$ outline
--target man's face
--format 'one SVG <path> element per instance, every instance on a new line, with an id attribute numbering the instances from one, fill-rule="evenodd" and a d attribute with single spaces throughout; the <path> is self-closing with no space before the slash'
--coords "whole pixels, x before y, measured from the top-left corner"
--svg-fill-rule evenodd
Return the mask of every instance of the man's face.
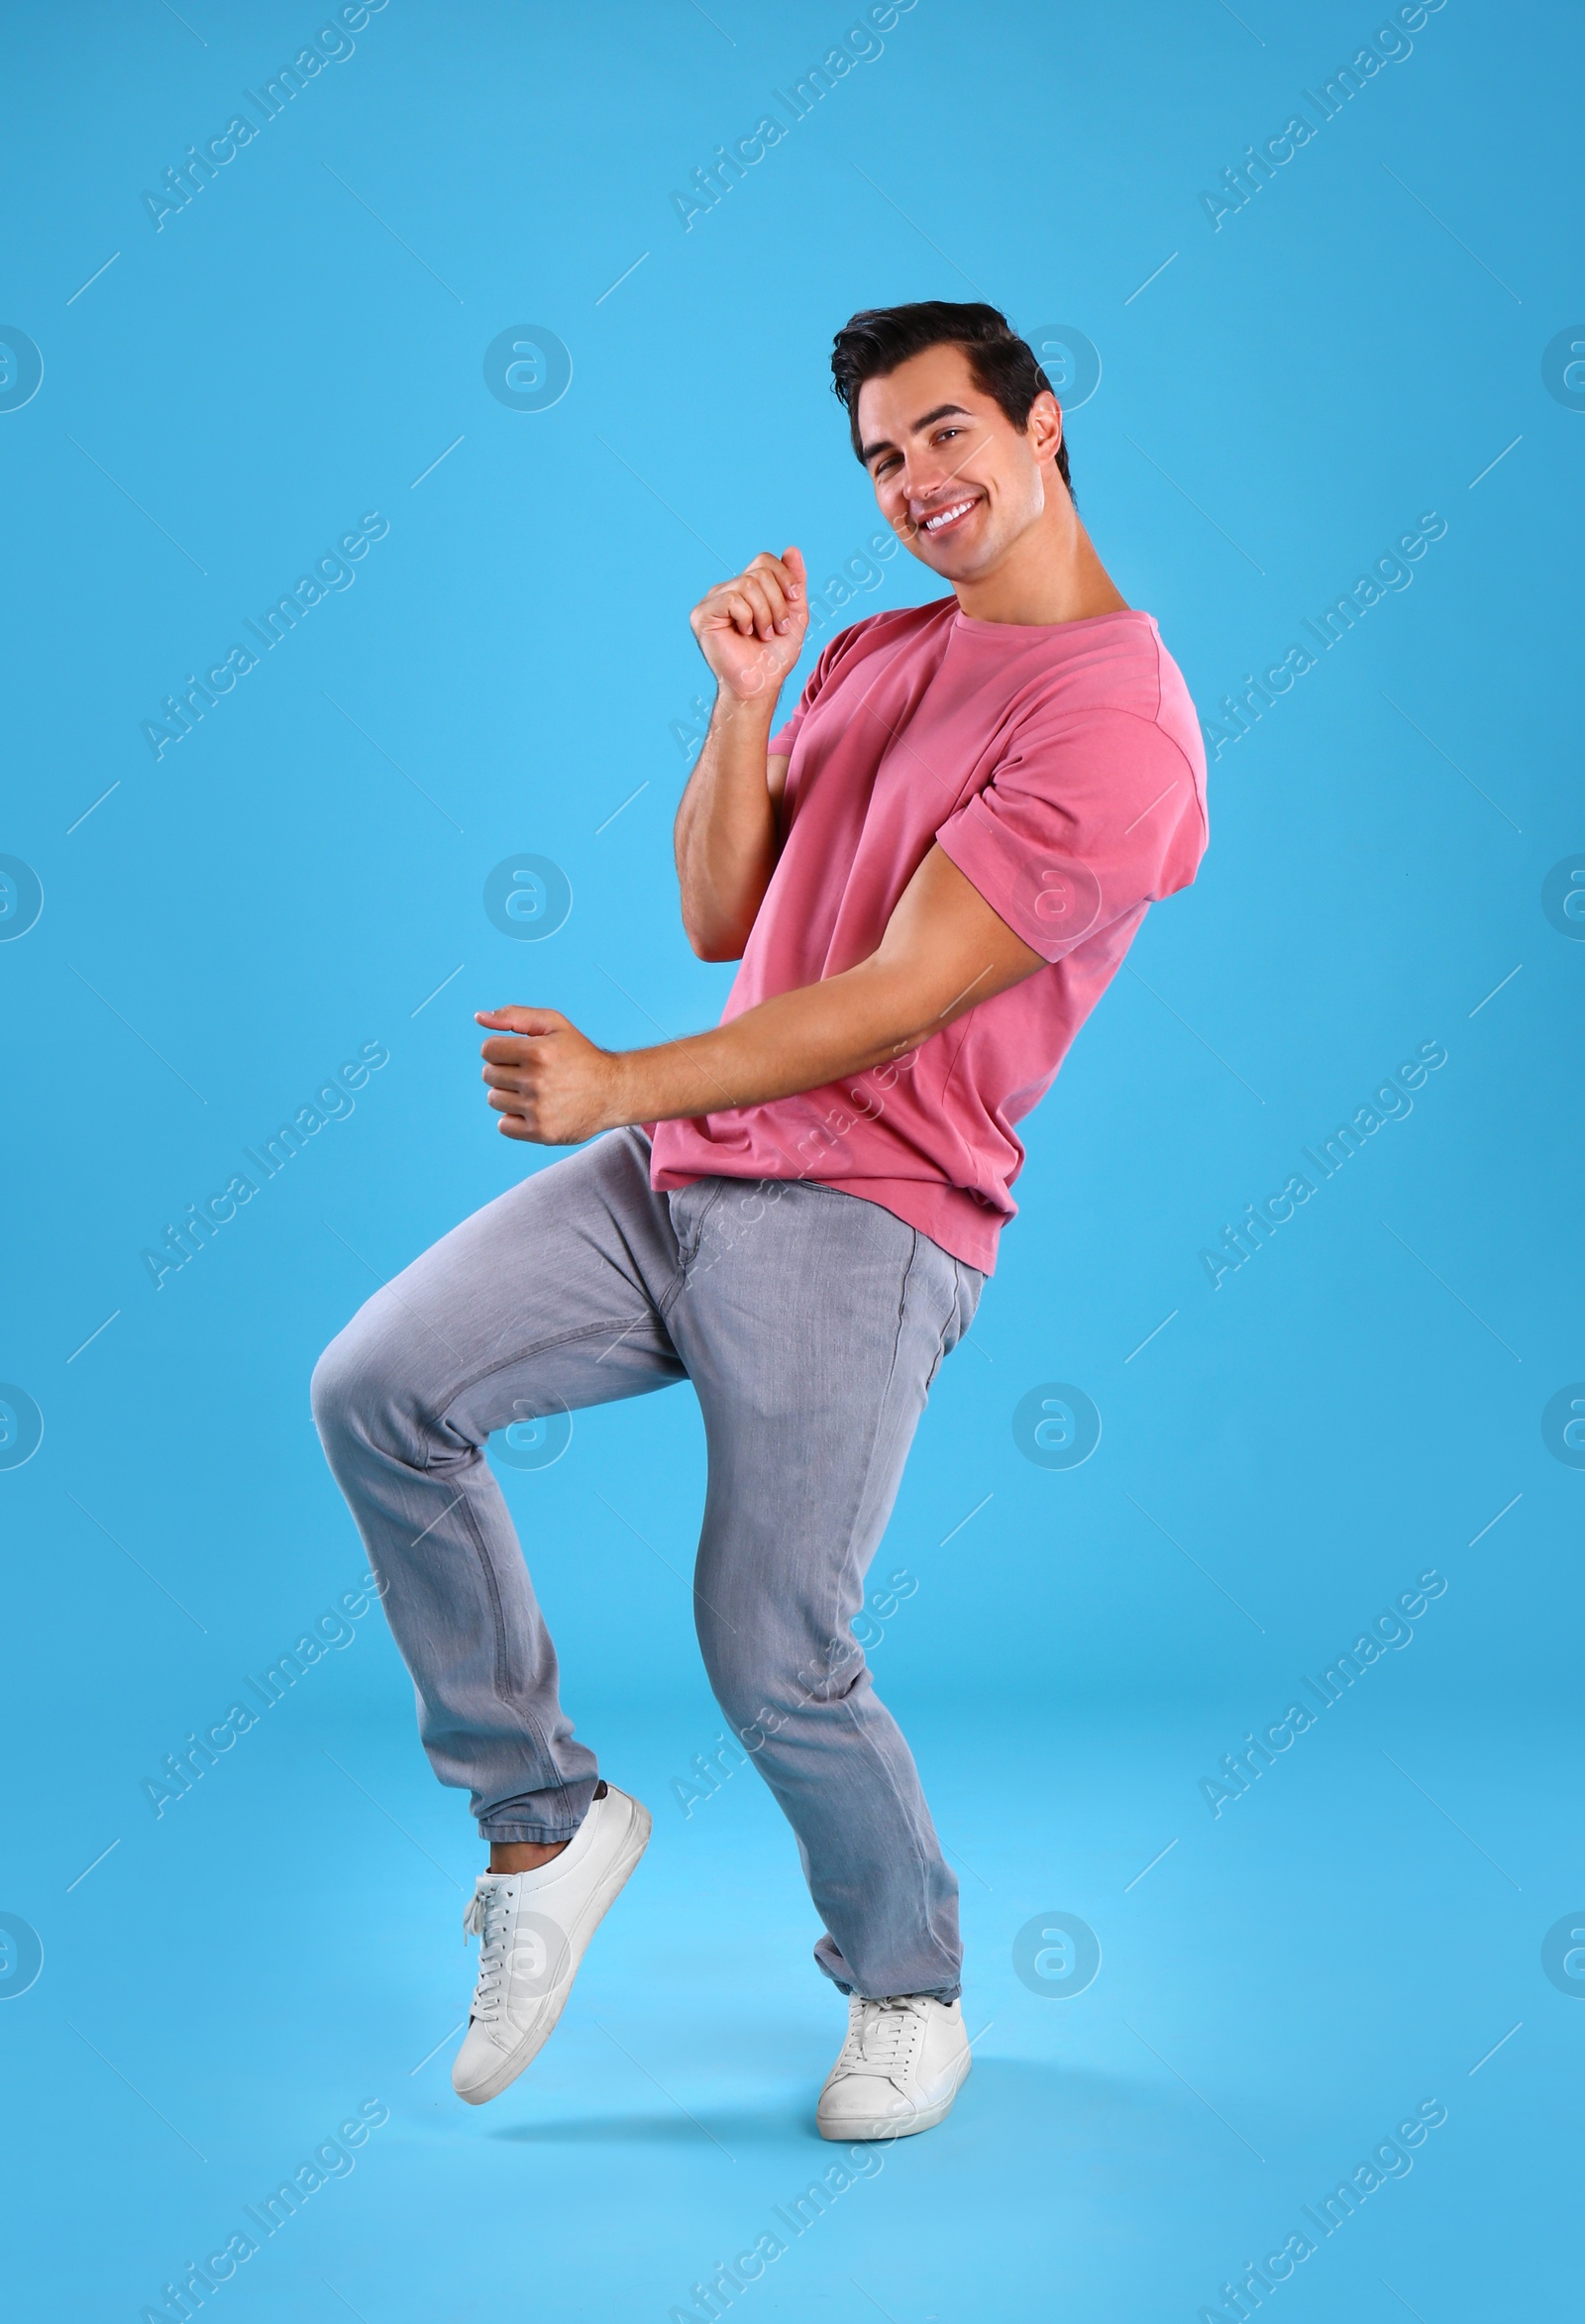
<path id="1" fill-rule="evenodd" d="M 917 559 L 951 582 L 975 581 L 991 573 L 1018 537 L 1041 517 L 1053 475 L 1061 418 L 1049 392 L 1037 397 L 1025 430 L 1014 428 L 992 395 L 975 383 L 965 352 L 955 345 L 939 345 L 909 359 L 889 374 L 867 380 L 860 389 L 858 409 L 861 447 L 881 510 Z"/>

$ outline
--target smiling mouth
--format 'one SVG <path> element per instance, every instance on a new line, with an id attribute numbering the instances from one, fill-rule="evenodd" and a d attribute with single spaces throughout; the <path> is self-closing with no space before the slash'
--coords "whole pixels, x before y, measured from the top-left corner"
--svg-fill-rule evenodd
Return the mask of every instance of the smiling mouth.
<path id="1" fill-rule="evenodd" d="M 971 494 L 948 503 L 920 521 L 917 530 L 927 537 L 935 538 L 956 528 L 979 504 L 980 495 Z"/>

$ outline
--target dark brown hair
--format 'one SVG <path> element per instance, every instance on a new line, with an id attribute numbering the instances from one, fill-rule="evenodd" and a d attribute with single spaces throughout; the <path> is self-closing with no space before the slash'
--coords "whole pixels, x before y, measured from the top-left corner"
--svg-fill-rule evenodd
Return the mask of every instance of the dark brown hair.
<path id="1" fill-rule="evenodd" d="M 993 397 L 1014 428 L 1024 429 L 1036 394 L 1050 390 L 1049 380 L 1029 345 L 1014 333 L 1004 314 L 987 303 L 931 300 L 855 313 L 834 338 L 832 357 L 833 390 L 848 411 L 854 455 L 863 460 L 858 418 L 859 391 L 865 380 L 890 374 L 906 361 L 934 346 L 951 343 L 962 348 L 977 387 Z M 1072 494 L 1066 434 L 1055 457 L 1058 472 Z"/>

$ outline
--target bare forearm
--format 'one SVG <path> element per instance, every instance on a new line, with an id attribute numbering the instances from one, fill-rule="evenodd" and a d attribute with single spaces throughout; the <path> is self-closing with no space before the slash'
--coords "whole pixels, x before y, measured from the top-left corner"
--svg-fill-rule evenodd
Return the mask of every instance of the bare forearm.
<path id="1" fill-rule="evenodd" d="M 613 1059 L 612 1125 L 695 1115 L 759 1104 L 812 1089 L 901 1056 L 946 1019 L 935 1007 L 921 1005 L 917 977 L 871 960 L 844 974 L 772 999 L 709 1031 L 660 1046 L 617 1054 Z"/>
<path id="2" fill-rule="evenodd" d="M 768 750 L 774 702 L 739 702 L 723 689 L 717 700 L 706 739 L 685 792 L 676 820 L 675 843 L 684 924 L 692 948 L 703 958 L 715 960 L 739 958 L 775 869 L 778 847 L 776 809 L 768 782 Z"/>

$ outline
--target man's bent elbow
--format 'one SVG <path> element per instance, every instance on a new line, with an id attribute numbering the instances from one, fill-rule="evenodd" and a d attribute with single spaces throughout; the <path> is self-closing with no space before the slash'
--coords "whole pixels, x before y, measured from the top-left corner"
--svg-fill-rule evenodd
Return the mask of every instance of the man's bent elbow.
<path id="1" fill-rule="evenodd" d="M 741 960 L 746 944 L 748 931 L 736 929 L 719 922 L 704 922 L 684 913 L 685 932 L 694 956 L 708 964 Z"/>

